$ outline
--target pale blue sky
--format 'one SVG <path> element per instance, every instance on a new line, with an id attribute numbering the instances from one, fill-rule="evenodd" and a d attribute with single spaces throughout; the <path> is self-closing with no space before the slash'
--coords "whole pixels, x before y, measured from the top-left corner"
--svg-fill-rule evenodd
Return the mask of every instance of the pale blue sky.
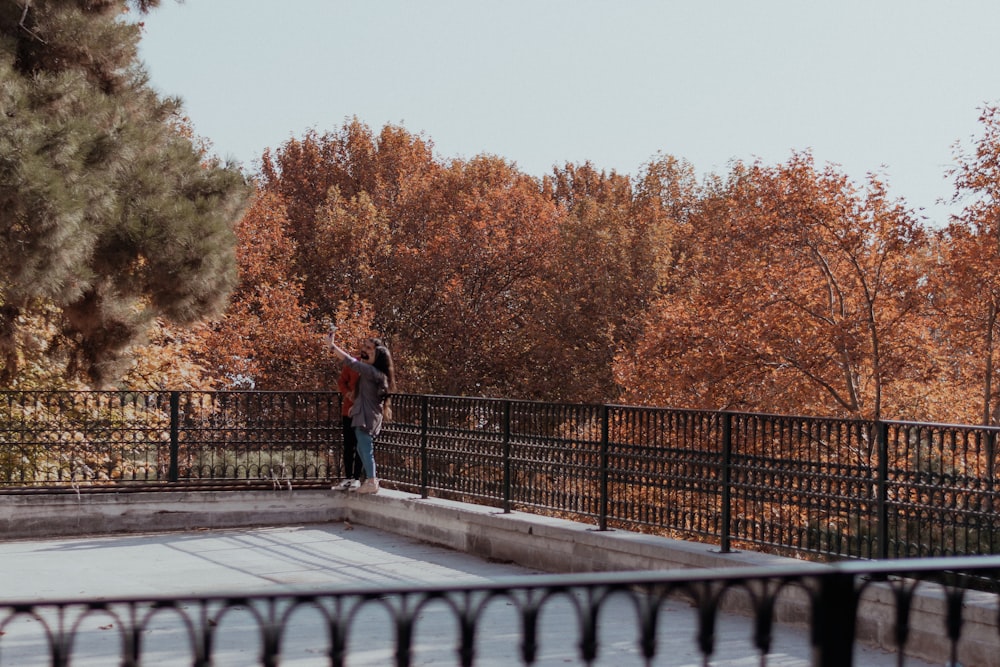
<path id="1" fill-rule="evenodd" d="M 979 129 L 979 107 L 1000 101 L 1000 1 L 844 0 L 829 2 L 798 0 L 188 0 L 167 0 L 147 19 L 141 55 L 159 92 L 181 97 L 198 133 L 212 141 L 217 154 L 238 160 L 251 170 L 265 147 L 275 148 L 310 129 L 333 131 L 354 115 L 377 131 L 388 122 L 431 139 L 440 158 L 468 158 L 483 153 L 502 156 L 536 177 L 566 162 L 590 161 L 599 168 L 634 175 L 659 152 L 689 160 L 699 172 L 725 173 L 731 159 L 784 162 L 794 150 L 811 150 L 819 164 L 836 163 L 857 181 L 873 170 L 887 177 L 892 194 L 925 211 L 931 224 L 943 224 L 950 208 L 934 204 L 953 193 L 947 174 L 956 140 L 968 144 Z"/>

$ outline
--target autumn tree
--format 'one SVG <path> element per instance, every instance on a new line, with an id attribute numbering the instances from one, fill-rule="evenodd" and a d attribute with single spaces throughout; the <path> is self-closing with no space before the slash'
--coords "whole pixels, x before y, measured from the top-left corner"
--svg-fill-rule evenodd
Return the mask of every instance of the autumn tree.
<path id="1" fill-rule="evenodd" d="M 538 180 L 526 175 L 499 157 L 481 156 L 468 161 L 454 161 L 426 186 L 422 221 L 411 220 L 393 239 L 393 274 L 385 277 L 391 293 L 386 298 L 395 322 L 394 330 L 420 375 L 421 384 L 431 391 L 452 394 L 537 396 L 556 396 L 562 377 L 543 352 L 549 348 L 539 344 L 540 337 L 559 333 L 540 329 L 543 281 L 553 260 L 558 209 L 542 192 Z"/>
<path id="2" fill-rule="evenodd" d="M 157 317 L 186 324 L 221 311 L 236 279 L 232 224 L 238 217 L 247 193 L 243 176 L 235 167 L 205 160 L 190 138 L 177 131 L 180 101 L 160 98 L 150 86 L 135 53 L 141 28 L 123 17 L 126 7 L 145 11 L 159 4 L 154 0 L 61 1 L 17 0 L 0 5 L 0 147 L 0 365 L 0 385 L 16 384 L 30 343 L 25 325 L 44 316 L 51 334 L 44 346 L 46 356 L 72 376 L 78 376 L 99 387 L 115 381 L 123 372 L 129 349 Z"/>
<path id="3" fill-rule="evenodd" d="M 260 177 L 261 189 L 280 195 L 285 203 L 289 223 L 288 232 L 296 247 L 296 266 L 303 279 L 303 288 L 314 308 L 313 316 L 322 317 L 336 310 L 338 303 L 361 289 L 371 289 L 370 272 L 360 265 L 385 259 L 372 254 L 374 240 L 384 244 L 396 228 L 404 234 L 419 231 L 422 221 L 421 204 L 412 195 L 441 165 L 435 160 L 430 142 L 389 124 L 376 136 L 371 129 L 354 118 L 336 131 L 321 134 L 310 130 L 303 138 L 290 140 L 277 149 L 264 152 Z M 387 228 L 390 220 L 395 229 Z M 410 221 L 416 219 L 416 230 Z"/>
<path id="4" fill-rule="evenodd" d="M 282 271 L 299 276 L 305 317 L 318 329 L 323 321 L 335 319 L 341 327 L 340 338 L 347 346 L 367 335 L 391 336 L 394 322 L 387 281 L 401 279 L 388 251 L 402 230 L 410 230 L 409 220 L 420 216 L 420 206 L 410 202 L 411 182 L 419 182 L 425 174 L 438 169 L 429 144 L 397 127 L 386 126 L 378 136 L 355 118 L 333 133 L 308 132 L 302 139 L 293 139 L 273 151 L 265 151 L 260 177 L 261 193 L 280 196 L 287 220 L 284 233 L 292 244 L 292 257 Z M 288 387 L 301 380 L 297 374 L 284 378 Z"/>
<path id="5" fill-rule="evenodd" d="M 557 361 L 562 399 L 587 402 L 615 401 L 619 395 L 612 372 L 613 357 L 622 346 L 630 346 L 640 332 L 635 325 L 657 294 L 665 267 L 661 261 L 670 256 L 674 228 L 680 224 L 678 202 L 696 197 L 694 175 L 690 165 L 664 155 L 648 165 L 634 187 L 631 178 L 615 173 L 600 172 L 589 163 L 563 166 L 546 179 L 547 191 L 563 212 L 558 221 L 558 237 L 549 251 L 552 255 L 544 291 L 538 295 L 547 302 L 540 315 L 547 331 L 558 331 L 559 336 L 539 339 L 551 344 L 543 356 Z"/>
<path id="6" fill-rule="evenodd" d="M 935 369 L 926 365 L 926 294 L 921 288 L 920 266 L 912 261 L 923 254 L 926 238 L 909 209 L 888 197 L 885 184 L 873 176 L 860 188 L 831 166 L 817 170 L 810 155 L 800 153 L 781 166 L 735 165 L 725 189 L 704 198 L 692 223 L 702 255 L 689 257 L 678 265 L 676 283 L 646 317 L 644 338 L 631 354 L 622 355 L 617 366 L 618 377 L 634 400 L 704 408 L 777 411 L 870 418 L 917 416 L 921 410 L 922 393 Z"/>
<path id="7" fill-rule="evenodd" d="M 303 281 L 295 266 L 295 245 L 290 237 L 284 203 L 279 195 L 259 192 L 237 227 L 239 280 L 224 317 L 212 323 L 203 334 L 200 357 L 211 372 L 224 379 L 224 388 L 250 388 L 270 390 L 305 389 L 329 389 L 328 377 L 333 373 L 333 362 L 320 346 L 319 322 L 310 320 L 308 307 L 303 294 Z"/>
<path id="8" fill-rule="evenodd" d="M 398 359 L 401 384 L 411 390 L 450 393 L 550 392 L 557 384 L 546 371 L 547 359 L 534 353 L 538 331 L 539 285 L 554 248 L 552 235 L 558 208 L 542 191 L 540 183 L 499 158 L 484 155 L 468 161 L 441 162 L 433 157 L 429 142 L 389 125 L 377 135 L 354 119 L 336 132 L 323 135 L 312 133 L 264 155 L 261 190 L 281 195 L 288 215 L 288 235 L 296 245 L 292 271 L 303 277 L 303 302 L 309 304 L 311 320 L 316 321 L 353 304 L 372 313 L 372 327 L 389 341 Z"/>
<path id="9" fill-rule="evenodd" d="M 558 332 L 558 336 L 544 336 L 539 339 L 539 355 L 551 364 L 563 400 L 594 401 L 609 400 L 615 396 L 610 365 L 620 335 L 619 328 L 634 312 L 628 305 L 638 293 L 632 281 L 632 268 L 627 230 L 633 215 L 633 194 L 630 179 L 626 176 L 598 171 L 590 162 L 579 165 L 568 164 L 555 170 L 546 182 L 550 195 L 563 212 L 558 221 L 558 236 L 547 250 L 552 256 L 544 287 L 537 295 L 546 302 L 541 313 L 546 330 Z"/>
<path id="10" fill-rule="evenodd" d="M 936 335 L 947 359 L 944 369 L 947 380 L 955 389 L 951 400 L 956 418 L 977 421 L 987 425 L 1000 424 L 1000 388 L 997 375 L 1000 364 L 1000 221 L 1000 107 L 986 106 L 981 113 L 982 134 L 968 152 L 957 146 L 956 166 L 952 171 L 955 181 L 955 202 L 964 203 L 963 209 L 940 234 L 938 262 L 930 276 L 936 315 Z"/>

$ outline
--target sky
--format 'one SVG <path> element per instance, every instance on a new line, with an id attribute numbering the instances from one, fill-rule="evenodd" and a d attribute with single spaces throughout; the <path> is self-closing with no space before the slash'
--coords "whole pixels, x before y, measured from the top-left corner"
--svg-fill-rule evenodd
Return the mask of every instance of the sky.
<path id="1" fill-rule="evenodd" d="M 377 132 L 389 123 L 430 140 L 439 159 L 467 159 L 482 154 L 501 156 L 532 176 L 544 176 L 555 166 L 589 161 L 598 169 L 634 175 L 659 154 L 688 160 L 699 174 L 726 174 L 733 160 L 783 163 L 796 151 L 810 151 L 819 165 L 834 164 L 859 184 L 872 172 L 887 180 L 892 197 L 900 198 L 936 226 L 961 207 L 944 203 L 954 195 L 948 168 L 955 165 L 956 144 L 966 152 L 982 130 L 978 118 L 983 105 L 1000 103 L 1000 2 L 989 0 L 513 0 L 166 0 L 146 19 L 139 54 L 160 94 L 180 97 L 197 134 L 210 140 L 215 153 L 254 171 L 265 148 L 275 149 L 310 130 L 333 132 L 354 116 Z"/>

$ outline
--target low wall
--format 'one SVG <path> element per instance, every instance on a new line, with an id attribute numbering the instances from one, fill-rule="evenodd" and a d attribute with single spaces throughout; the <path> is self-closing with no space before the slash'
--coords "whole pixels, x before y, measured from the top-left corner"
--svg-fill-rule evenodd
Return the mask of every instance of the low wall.
<path id="1" fill-rule="evenodd" d="M 0 495 L 0 528 L 5 539 L 33 539 L 129 532 L 148 532 L 336 522 L 345 520 L 483 557 L 554 573 L 776 566 L 786 569 L 804 562 L 753 552 L 722 553 L 711 545 L 621 531 L 599 531 L 587 524 L 517 512 L 504 514 L 499 509 L 435 499 L 422 499 L 411 494 L 385 490 L 375 497 L 325 490 L 257 490 L 28 495 Z M 967 665 L 1000 665 L 1000 637 L 997 626 L 997 597 L 970 591 L 964 602 L 960 663 Z M 941 664 L 948 664 L 945 606 L 940 593 L 927 586 L 913 603 L 907 654 Z M 858 640 L 894 650 L 895 602 L 890 584 L 874 582 L 866 588 L 857 623 Z M 775 612 L 779 622 L 809 623 L 809 605 L 803 591 L 796 589 L 782 595 Z M 727 594 L 725 608 L 732 610 L 748 610 L 750 600 Z"/>
<path id="2" fill-rule="evenodd" d="M 332 491 L 312 490 L 228 491 L 183 491 L 74 493 L 13 495 L 0 495 L 0 533 L 7 539 L 43 539 L 51 537 L 140 532 L 177 531 L 211 528 L 226 528 L 327 522 L 341 520 L 345 511 Z"/>

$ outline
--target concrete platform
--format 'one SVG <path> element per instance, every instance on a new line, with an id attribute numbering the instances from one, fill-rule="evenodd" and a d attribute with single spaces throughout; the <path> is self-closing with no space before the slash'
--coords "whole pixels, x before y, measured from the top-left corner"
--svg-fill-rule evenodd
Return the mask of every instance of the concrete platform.
<path id="1" fill-rule="evenodd" d="M 479 582 L 538 574 L 538 570 L 489 560 L 344 520 L 320 524 L 200 530 L 179 532 L 0 541 L 0 602 L 14 600 L 115 598 L 121 596 L 179 596 L 225 592 L 266 593 L 362 584 L 404 585 L 412 583 Z M 652 664 L 691 667 L 704 664 L 695 641 L 697 614 L 679 601 L 665 608 L 659 627 L 659 658 Z M 577 648 L 578 632 L 571 603 L 567 600 L 559 607 L 547 608 L 542 621 L 542 653 L 536 664 L 544 667 L 582 664 Z M 476 665 L 502 667 L 521 664 L 518 652 L 520 629 L 515 615 L 508 609 L 491 609 L 479 637 Z M 48 665 L 47 644 L 36 619 L 0 616 L 0 665 Z M 624 600 L 605 610 L 598 666 L 613 667 L 644 664 L 637 650 L 631 611 Z M 417 627 L 415 665 L 455 665 L 456 627 L 441 610 L 429 609 Z M 392 634 L 385 615 L 374 613 L 358 622 L 359 630 L 350 635 L 348 666 L 393 665 Z M 720 667 L 739 667 L 762 664 L 752 645 L 752 622 L 740 615 L 724 615 L 716 630 L 717 648 L 709 664 Z M 214 667 L 256 665 L 259 638 L 252 618 L 234 616 L 219 630 Z M 97 617 L 82 629 L 72 666 L 117 665 L 119 640 L 113 623 Z M 328 665 L 319 619 L 307 619 L 290 627 L 281 665 Z M 152 627 L 143 641 L 151 656 L 150 665 L 192 665 L 180 627 Z M 774 667 L 810 665 L 809 636 L 804 627 L 781 627 L 765 664 Z M 877 667 L 897 665 L 896 655 L 858 646 L 855 665 Z M 907 659 L 908 667 L 925 667 L 931 663 Z"/>

